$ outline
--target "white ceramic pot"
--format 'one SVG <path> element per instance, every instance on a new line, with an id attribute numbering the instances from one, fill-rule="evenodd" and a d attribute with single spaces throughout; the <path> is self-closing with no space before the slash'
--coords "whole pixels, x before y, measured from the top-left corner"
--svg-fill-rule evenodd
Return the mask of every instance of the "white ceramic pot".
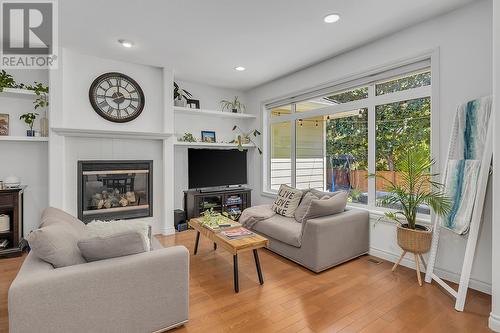
<path id="1" fill-rule="evenodd" d="M 3 182 L 4 182 L 4 187 L 7 188 L 15 188 L 20 186 L 20 180 L 18 177 L 14 176 L 9 176 L 5 178 Z"/>
<path id="2" fill-rule="evenodd" d="M 2 232 L 6 232 L 10 231 L 10 219 L 9 215 L 1 214 L 0 217 L 0 233 Z"/>

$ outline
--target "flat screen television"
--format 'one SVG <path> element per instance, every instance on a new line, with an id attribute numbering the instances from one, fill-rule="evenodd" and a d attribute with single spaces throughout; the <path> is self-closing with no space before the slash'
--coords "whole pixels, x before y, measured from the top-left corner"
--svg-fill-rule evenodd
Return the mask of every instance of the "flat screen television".
<path id="1" fill-rule="evenodd" d="M 247 184 L 247 158 L 246 151 L 240 151 L 236 149 L 225 150 L 223 149 L 194 149 L 190 148 L 188 151 L 188 177 L 189 189 L 199 189 L 211 187 L 220 187 L 234 185 L 240 185 Z"/>

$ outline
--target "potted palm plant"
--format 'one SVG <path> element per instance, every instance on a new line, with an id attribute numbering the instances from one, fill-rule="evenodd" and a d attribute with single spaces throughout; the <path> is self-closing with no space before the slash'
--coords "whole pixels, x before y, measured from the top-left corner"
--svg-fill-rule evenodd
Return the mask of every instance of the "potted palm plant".
<path id="1" fill-rule="evenodd" d="M 417 216 L 418 208 L 424 205 L 429 206 L 437 216 L 446 216 L 451 211 L 451 200 L 445 193 L 443 184 L 432 180 L 438 174 L 432 174 L 430 171 L 435 162 L 417 150 L 408 149 L 407 153 L 398 166 L 398 181 L 394 182 L 382 175 L 369 175 L 381 179 L 388 184 L 388 193 L 380 202 L 385 206 L 396 208 L 396 210 L 384 213 L 386 218 L 397 223 L 397 237 L 398 245 L 402 248 L 403 252 L 398 262 L 394 265 L 393 271 L 407 252 L 414 253 L 416 262 L 419 284 L 421 284 L 417 255 L 420 255 L 429 251 L 432 240 L 432 231 L 429 227 L 417 223 Z"/>
<path id="2" fill-rule="evenodd" d="M 221 100 L 220 104 L 223 112 L 225 109 L 230 110 L 234 113 L 243 112 L 246 108 L 244 104 L 239 100 L 238 96 L 235 96 L 233 100 Z"/>

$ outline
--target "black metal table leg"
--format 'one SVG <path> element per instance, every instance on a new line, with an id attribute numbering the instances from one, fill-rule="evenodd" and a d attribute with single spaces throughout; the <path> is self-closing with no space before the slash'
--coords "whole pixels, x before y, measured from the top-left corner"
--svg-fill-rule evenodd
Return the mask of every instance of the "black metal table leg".
<path id="1" fill-rule="evenodd" d="M 257 249 L 254 249 L 253 251 L 256 267 L 259 280 L 259 281 L 261 285 L 264 284 L 262 273 L 261 269 L 260 262 L 258 254 Z"/>
<path id="2" fill-rule="evenodd" d="M 237 294 L 239 291 L 239 287 L 238 268 L 238 259 L 237 254 L 235 255 L 233 255 L 233 261 L 234 279 L 234 289 Z"/>
<path id="3" fill-rule="evenodd" d="M 217 250 L 217 243 L 214 242 L 213 244 L 214 250 Z"/>
<path id="4" fill-rule="evenodd" d="M 200 232 L 198 230 L 197 232 L 195 244 L 194 252 L 195 256 L 197 253 L 199 241 L 200 236 Z"/>

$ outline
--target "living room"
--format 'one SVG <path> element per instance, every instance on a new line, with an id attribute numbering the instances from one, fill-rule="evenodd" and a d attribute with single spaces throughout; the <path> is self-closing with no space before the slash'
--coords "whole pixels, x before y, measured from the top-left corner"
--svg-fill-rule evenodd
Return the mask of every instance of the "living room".
<path id="1" fill-rule="evenodd" d="M 280 1 L 181 1 L 44 1 L 32 8 L 25 2 L 1 1 L 3 23 L 0 86 L 0 332 L 103 332 L 218 331 L 307 332 L 347 331 L 500 332 L 500 291 L 498 204 L 499 183 L 495 173 L 500 149 L 495 134 L 499 123 L 495 101 L 499 95 L 500 7 L 494 0 L 398 1 Z"/>

